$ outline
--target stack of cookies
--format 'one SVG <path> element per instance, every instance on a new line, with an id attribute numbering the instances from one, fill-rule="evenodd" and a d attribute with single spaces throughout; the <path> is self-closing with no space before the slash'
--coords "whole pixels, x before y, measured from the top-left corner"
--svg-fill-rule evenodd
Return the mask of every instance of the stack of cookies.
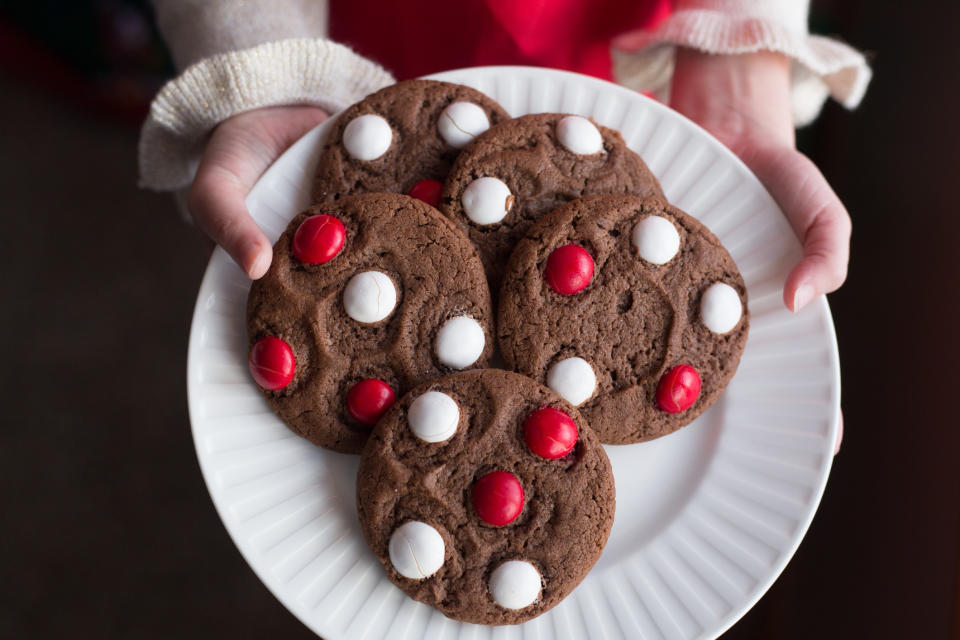
<path id="1" fill-rule="evenodd" d="M 252 285 L 247 308 L 250 371 L 275 413 L 295 432 L 320 446 L 361 457 L 357 482 L 358 514 L 365 539 L 397 587 L 455 619 L 480 624 L 509 624 L 527 621 L 556 605 L 581 581 L 602 553 L 614 518 L 615 494 L 611 467 L 601 444 L 629 444 L 660 437 L 688 424 L 716 400 L 734 374 L 747 337 L 746 288 L 731 257 L 713 234 L 692 217 L 667 203 L 655 177 L 617 132 L 576 115 L 536 114 L 513 119 L 490 98 L 466 86 L 420 80 L 400 83 L 370 96 L 341 113 L 319 158 L 313 192 L 314 205 L 295 216 L 274 247 L 274 261 L 266 276 Z"/>

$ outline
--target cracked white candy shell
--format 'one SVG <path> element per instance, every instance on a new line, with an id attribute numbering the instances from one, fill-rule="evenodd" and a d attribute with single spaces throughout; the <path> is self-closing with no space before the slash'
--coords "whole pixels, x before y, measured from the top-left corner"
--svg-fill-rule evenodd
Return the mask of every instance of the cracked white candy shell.
<path id="1" fill-rule="evenodd" d="M 397 293 L 394 283 L 386 274 L 376 271 L 366 271 L 355 275 L 351 278 L 344 290 L 343 297 L 343 303 L 346 313 L 353 319 L 362 323 L 373 323 L 382 320 L 391 314 L 397 303 Z"/>
<path id="2" fill-rule="evenodd" d="M 434 574 L 443 565 L 445 548 L 443 539 L 437 530 L 428 524 L 418 521 L 409 521 L 397 528 L 391 536 L 388 549 L 391 563 L 396 571 L 405 577 L 417 580 L 426 578 Z"/>
<path id="3" fill-rule="evenodd" d="M 445 108 L 438 119 L 437 126 L 439 134 L 450 146 L 458 149 L 464 147 L 478 135 L 487 130 L 490 126 L 489 119 L 483 109 L 474 103 L 466 102 L 453 102 Z"/>

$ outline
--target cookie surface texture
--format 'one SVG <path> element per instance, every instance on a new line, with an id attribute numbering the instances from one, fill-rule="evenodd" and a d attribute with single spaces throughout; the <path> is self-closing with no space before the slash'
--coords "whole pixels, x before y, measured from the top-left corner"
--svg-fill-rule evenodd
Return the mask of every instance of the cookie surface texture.
<path id="1" fill-rule="evenodd" d="M 609 462 L 598 439 L 575 408 L 548 389 L 523 376 L 502 370 L 489 369 L 458 373 L 421 385 L 402 398 L 379 422 L 361 456 L 357 488 L 359 516 L 365 538 L 393 582 L 413 599 L 429 604 L 453 619 L 480 624 L 514 624 L 528 620 L 552 608 L 582 580 L 600 555 L 608 537 L 615 510 L 614 484 Z M 438 409 L 436 416 L 454 427 L 442 442 L 429 442 L 417 436 L 424 409 L 448 403 L 457 406 L 456 414 Z M 567 443 L 571 449 L 541 447 L 546 435 Z M 430 394 L 443 395 L 449 400 L 438 404 Z"/>
<path id="2" fill-rule="evenodd" d="M 591 196 L 563 206 L 531 228 L 510 259 L 499 300 L 497 338 L 507 366 L 557 390 L 575 404 L 605 444 L 625 444 L 653 439 L 685 426 L 716 401 L 736 371 L 748 334 L 747 291 L 733 260 L 715 236 L 696 219 L 662 201 L 631 196 Z M 591 257 L 596 269 L 586 287 L 568 296 L 556 292 L 545 278 L 545 268 L 555 250 L 571 245 L 583 248 Z"/>
<path id="3" fill-rule="evenodd" d="M 612 193 L 664 197 L 659 183 L 638 155 L 628 148 L 619 132 L 596 124 L 583 117 L 549 113 L 523 116 L 491 127 L 460 154 L 445 185 L 441 208 L 477 245 L 495 295 L 507 260 L 515 245 L 535 221 L 570 200 L 591 194 Z"/>
<path id="4" fill-rule="evenodd" d="M 348 197 L 331 204 L 315 206 L 295 216 L 275 245 L 273 261 L 267 274 L 252 284 L 247 305 L 247 328 L 251 354 L 251 369 L 273 411 L 294 431 L 318 445 L 341 452 L 358 453 L 377 419 L 398 398 L 418 383 L 462 369 L 487 366 L 493 350 L 493 312 L 483 271 L 474 247 L 439 212 L 416 199 L 397 194 L 370 194 Z M 457 327 L 465 326 L 470 340 L 450 340 L 442 330 L 452 324 Z M 283 344 L 292 350 L 292 364 Z"/>
<path id="5" fill-rule="evenodd" d="M 408 80 L 382 89 L 348 108 L 339 116 L 319 157 L 312 190 L 312 201 L 316 203 L 331 202 L 347 195 L 372 192 L 407 193 L 419 182 L 425 180 L 445 181 L 452 165 L 465 143 L 494 124 L 507 120 L 509 116 L 496 102 L 480 92 L 462 85 L 429 80 Z"/>

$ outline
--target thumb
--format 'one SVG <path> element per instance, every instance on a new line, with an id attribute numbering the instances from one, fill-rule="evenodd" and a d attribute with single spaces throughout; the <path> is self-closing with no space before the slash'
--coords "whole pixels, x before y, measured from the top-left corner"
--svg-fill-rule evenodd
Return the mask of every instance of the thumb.
<path id="1" fill-rule="evenodd" d="M 226 251 L 251 279 L 256 279 L 266 274 L 272 259 L 272 249 L 270 243 L 251 216 L 245 202 L 249 191 L 263 173 L 286 148 L 327 116 L 323 111 L 314 106 L 266 108 L 240 114 L 221 123 L 211 135 L 187 198 L 187 205 L 198 227 Z"/>
<path id="2" fill-rule="evenodd" d="M 799 311 L 817 295 L 832 292 L 841 286 L 847 275 L 851 229 L 850 217 L 844 206 L 814 163 L 801 153 L 791 148 L 784 147 L 755 151 L 745 155 L 745 161 L 767 188 L 782 210 L 802 243 L 804 256 L 789 274 L 784 285 L 783 298 L 785 305 L 794 312 Z"/>

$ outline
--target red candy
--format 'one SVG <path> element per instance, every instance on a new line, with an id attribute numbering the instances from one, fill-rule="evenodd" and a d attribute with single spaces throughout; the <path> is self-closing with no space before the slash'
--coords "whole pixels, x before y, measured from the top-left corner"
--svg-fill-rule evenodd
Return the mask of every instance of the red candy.
<path id="1" fill-rule="evenodd" d="M 345 244 L 346 231 L 342 223 L 335 217 L 325 214 L 309 216 L 299 226 L 293 236 L 292 247 L 294 255 L 302 262 L 310 264 L 321 264 L 330 261 L 338 254 Z"/>
<path id="2" fill-rule="evenodd" d="M 435 180 L 421 180 L 412 186 L 407 195 L 420 200 L 438 209 L 441 202 L 441 197 L 444 185 L 440 182 Z"/>
<path id="3" fill-rule="evenodd" d="M 584 289 L 591 281 L 594 271 L 594 263 L 589 253 L 580 246 L 573 244 L 568 244 L 552 251 L 547 260 L 545 271 L 545 277 L 550 287 L 560 294 L 565 295 L 572 295 Z"/>
<path id="4" fill-rule="evenodd" d="M 259 339 L 253 346 L 249 354 L 248 362 L 250 371 L 257 384 L 266 390 L 278 390 L 287 386 L 293 378 L 295 373 L 295 358 L 291 347 L 282 339 L 271 336 L 266 336 Z"/>
<path id="5" fill-rule="evenodd" d="M 355 384 L 347 394 L 346 402 L 349 413 L 360 423 L 367 426 L 373 426 L 386 411 L 394 404 L 395 394 L 392 388 L 382 380 L 376 379 L 364 379 Z"/>
<path id="6" fill-rule="evenodd" d="M 701 380 L 696 368 L 686 364 L 682 364 L 672 368 L 665 373 L 658 384 L 656 395 L 657 403 L 661 410 L 671 413 L 683 412 L 694 404 L 701 391 Z"/>
<path id="7" fill-rule="evenodd" d="M 545 459 L 558 459 L 564 457 L 572 451 L 578 439 L 578 432 L 576 424 L 572 418 L 564 412 L 554 408 L 546 407 L 533 412 L 526 420 L 524 424 L 524 437 L 528 446 L 533 453 Z"/>
<path id="8" fill-rule="evenodd" d="M 486 474 L 475 483 L 472 490 L 473 505 L 479 517 L 489 524 L 496 526 L 503 526 L 515 520 L 522 510 L 524 498 L 523 488 L 519 480 L 511 473 L 504 471 L 495 471 Z"/>

